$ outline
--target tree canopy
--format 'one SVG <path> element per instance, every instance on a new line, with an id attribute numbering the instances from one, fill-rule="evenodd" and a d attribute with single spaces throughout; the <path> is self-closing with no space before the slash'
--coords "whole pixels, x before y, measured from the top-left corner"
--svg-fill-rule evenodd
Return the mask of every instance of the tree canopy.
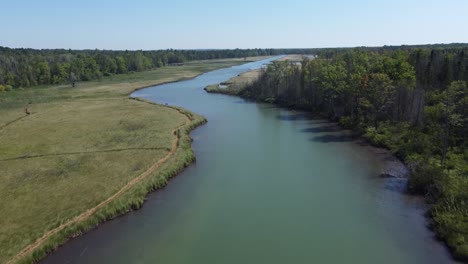
<path id="1" fill-rule="evenodd" d="M 276 55 L 286 53 L 311 53 L 315 50 L 295 49 L 284 50 L 280 49 L 246 49 L 224 50 L 173 50 L 141 51 L 120 51 L 98 50 L 70 50 L 58 49 L 46 50 L 24 49 L 13 49 L 0 47 L 0 85 L 9 85 L 15 88 L 49 84 L 58 84 L 67 83 L 71 79 L 78 81 L 86 81 L 99 79 L 104 76 L 149 70 L 173 64 L 179 64 L 187 61 L 230 58 L 243 58 L 253 56 L 259 56 Z"/>

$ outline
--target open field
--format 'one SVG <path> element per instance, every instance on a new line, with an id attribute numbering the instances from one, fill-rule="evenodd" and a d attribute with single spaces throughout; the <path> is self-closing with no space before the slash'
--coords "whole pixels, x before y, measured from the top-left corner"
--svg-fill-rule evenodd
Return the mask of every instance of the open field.
<path id="1" fill-rule="evenodd" d="M 112 76 L 99 81 L 79 83 L 75 89 L 68 86 L 37 87 L 0 94 L 0 210 L 2 214 L 0 221 L 0 264 L 9 261 L 22 250 L 42 237 L 41 241 L 13 261 L 29 262 L 40 257 L 70 237 L 94 226 L 104 220 L 141 205 L 147 192 L 164 185 L 167 179 L 194 160 L 190 145 L 189 130 L 204 122 L 204 118 L 182 110 L 129 99 L 128 94 L 137 88 L 193 77 L 203 72 L 244 63 L 242 59 L 189 62 L 182 66 L 165 67 L 152 71 Z M 94 207 L 94 211 L 78 221 L 70 222 Z M 26 116 L 22 107 L 29 103 L 32 114 Z M 56 229 L 49 236 L 43 237 L 48 231 Z M 120 191 L 127 186 L 126 192 Z M 116 198 L 107 201 L 110 196 Z"/>

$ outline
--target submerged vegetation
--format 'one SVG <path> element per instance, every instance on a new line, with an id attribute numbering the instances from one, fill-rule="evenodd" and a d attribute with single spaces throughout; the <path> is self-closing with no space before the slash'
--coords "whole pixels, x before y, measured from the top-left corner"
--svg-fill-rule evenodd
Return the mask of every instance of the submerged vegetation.
<path id="1" fill-rule="evenodd" d="M 426 195 L 428 201 L 433 204 L 431 211 L 433 226 L 439 236 L 445 240 L 457 258 L 468 261 L 468 75 L 468 48 L 464 47 L 424 48 L 403 47 L 399 49 L 378 48 L 325 50 L 320 52 L 317 58 L 310 60 L 305 58 L 301 64 L 284 61 L 277 61 L 268 66 L 257 81 L 235 93 L 246 98 L 274 103 L 284 106 L 299 108 L 322 113 L 346 127 L 354 129 L 375 145 L 388 148 L 398 157 L 406 162 L 412 172 L 408 186 L 410 192 Z"/>

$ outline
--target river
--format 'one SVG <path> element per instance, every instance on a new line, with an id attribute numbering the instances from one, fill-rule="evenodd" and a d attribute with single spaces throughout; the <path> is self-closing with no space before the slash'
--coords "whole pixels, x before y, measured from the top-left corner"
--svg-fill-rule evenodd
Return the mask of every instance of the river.
<path id="1" fill-rule="evenodd" d="M 380 173 L 388 164 L 388 154 L 355 141 L 334 124 L 303 112 L 281 109 L 271 105 L 248 102 L 240 98 L 206 93 L 203 89 L 206 85 L 219 83 L 248 70 L 258 68 L 273 59 L 269 59 L 206 73 L 194 79 L 152 87 L 135 92 L 131 96 L 140 97 L 160 103 L 180 106 L 205 116 L 209 122 L 191 133 L 197 162 L 170 181 L 168 186 L 149 195 L 143 208 L 108 222 L 80 237 L 71 240 L 45 259 L 42 263 L 304 263 L 453 263 L 446 248 L 434 239 L 434 234 L 427 229 L 424 205 L 420 198 L 403 194 L 405 179 L 379 178 Z"/>

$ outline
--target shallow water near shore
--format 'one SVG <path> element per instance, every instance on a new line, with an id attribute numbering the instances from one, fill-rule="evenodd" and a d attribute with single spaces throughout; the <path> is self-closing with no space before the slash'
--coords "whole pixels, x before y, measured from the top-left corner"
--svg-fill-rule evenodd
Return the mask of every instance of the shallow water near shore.
<path id="1" fill-rule="evenodd" d="M 191 133 L 197 162 L 169 182 L 168 186 L 149 195 L 143 208 L 108 222 L 80 237 L 73 239 L 45 259 L 42 263 L 453 263 L 446 248 L 434 239 L 434 234 L 427 229 L 423 199 L 403 194 L 406 182 L 405 178 L 380 178 L 381 172 L 401 165 L 390 157 L 388 152 L 361 144 L 334 124 L 303 112 L 281 109 L 271 105 L 248 102 L 236 97 L 206 93 L 203 89 L 206 85 L 219 83 L 248 70 L 260 67 L 272 59 L 210 72 L 191 80 L 157 86 L 137 91 L 131 95 L 164 104 L 180 106 L 205 116 L 209 122 Z"/>

